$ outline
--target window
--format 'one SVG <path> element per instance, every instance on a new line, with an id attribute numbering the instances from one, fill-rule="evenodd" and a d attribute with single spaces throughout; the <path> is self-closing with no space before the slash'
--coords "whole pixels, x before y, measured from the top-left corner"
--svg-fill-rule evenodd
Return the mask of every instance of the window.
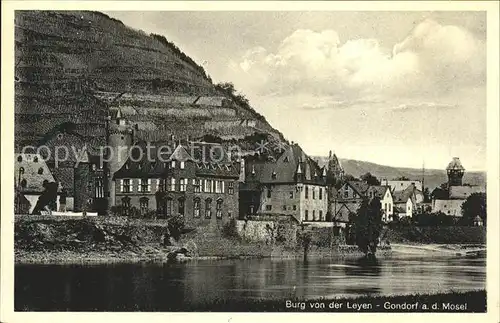
<path id="1" fill-rule="evenodd" d="M 187 179 L 181 178 L 180 181 L 180 190 L 181 192 L 185 192 L 186 191 L 187 183 Z"/>
<path id="2" fill-rule="evenodd" d="M 141 179 L 140 182 L 138 189 L 139 187 L 139 192 L 150 192 L 151 190 L 151 179 Z"/>
<path id="3" fill-rule="evenodd" d="M 182 216 L 184 216 L 185 210 L 185 199 L 183 198 L 179 198 L 178 201 L 178 214 Z"/>
<path id="4" fill-rule="evenodd" d="M 38 158 L 36 155 L 33 160 L 33 162 L 37 163 L 38 162 Z"/>
<path id="5" fill-rule="evenodd" d="M 205 218 L 211 218 L 211 206 L 212 200 L 210 198 L 205 200 Z"/>
<path id="6" fill-rule="evenodd" d="M 175 178 L 170 178 L 170 191 L 176 191 L 176 182 Z"/>
<path id="7" fill-rule="evenodd" d="M 139 202 L 140 202 L 140 211 L 141 215 L 145 215 L 148 211 L 149 205 L 149 199 L 147 198 L 141 198 Z"/>
<path id="8" fill-rule="evenodd" d="M 222 207 L 223 201 L 222 199 L 218 199 L 216 203 L 216 217 L 218 218 L 222 218 Z"/>
<path id="9" fill-rule="evenodd" d="M 229 218 L 232 217 L 232 213 L 230 212 L 228 212 L 228 216 Z"/>
<path id="10" fill-rule="evenodd" d="M 201 202 L 199 198 L 195 198 L 197 199 L 194 199 L 194 217 L 196 218 L 200 217 L 200 206 Z"/>
<path id="11" fill-rule="evenodd" d="M 174 169 L 175 169 L 176 163 L 175 159 L 174 161 L 173 159 L 171 162 L 171 168 Z"/>
<path id="12" fill-rule="evenodd" d="M 272 179 L 276 179 L 277 177 L 277 175 L 275 171 L 273 171 L 272 175 Z"/>
<path id="13" fill-rule="evenodd" d="M 130 206 L 130 199 L 129 197 L 125 197 L 121 199 L 122 205 L 122 211 L 124 216 L 127 216 L 129 212 Z"/>
<path id="14" fill-rule="evenodd" d="M 233 195 L 234 193 L 234 182 L 230 181 L 228 184 L 228 194 Z"/>
<path id="15" fill-rule="evenodd" d="M 316 198 L 315 193 L 315 189 L 313 186 L 311 190 L 312 190 L 312 199 L 314 200 Z"/>
<path id="16" fill-rule="evenodd" d="M 271 187 L 268 187 L 267 190 L 267 196 L 266 194 L 267 198 L 271 198 L 272 192 Z"/>
<path id="17" fill-rule="evenodd" d="M 266 211 L 271 211 L 272 209 L 272 205 L 266 205 L 265 207 Z"/>
<path id="18" fill-rule="evenodd" d="M 182 161 L 180 163 L 180 169 L 185 169 L 185 163 L 186 162 Z"/>
<path id="19" fill-rule="evenodd" d="M 157 191 L 161 191 L 162 192 L 166 190 L 166 183 L 165 179 L 161 178 L 159 179 L 157 179 Z"/>
<path id="20" fill-rule="evenodd" d="M 308 218 L 308 210 L 305 210 L 305 219 L 307 222 Z"/>
<path id="21" fill-rule="evenodd" d="M 316 221 L 315 209 L 314 211 L 313 209 L 312 214 L 313 221 Z"/>
<path id="22" fill-rule="evenodd" d="M 21 182 L 21 186 L 22 188 L 26 188 L 27 184 L 27 183 L 26 179 L 22 179 Z"/>
<path id="23" fill-rule="evenodd" d="M 168 217 L 172 215 L 172 200 L 171 198 L 167 198 L 164 202 L 165 203 L 164 208 L 164 214 Z"/>
<path id="24" fill-rule="evenodd" d="M 322 200 L 323 194 L 323 188 L 319 188 L 319 200 Z"/>
<path id="25" fill-rule="evenodd" d="M 104 191 L 103 182 L 102 178 L 98 178 L 95 180 L 95 184 L 94 197 L 97 198 L 103 198 L 104 196 Z"/>
<path id="26" fill-rule="evenodd" d="M 212 180 L 205 180 L 204 185 L 204 192 L 211 193 L 212 191 Z"/>
<path id="27" fill-rule="evenodd" d="M 130 193 L 131 192 L 130 179 L 123 179 L 121 180 L 120 181 L 120 192 L 126 193 Z"/>
<path id="28" fill-rule="evenodd" d="M 23 159 L 22 156 L 18 156 L 17 160 L 18 162 L 22 162 Z"/>
<path id="29" fill-rule="evenodd" d="M 319 219 L 320 221 L 324 221 L 323 215 L 323 211 L 321 209 L 319 212 Z"/>
<path id="30" fill-rule="evenodd" d="M 41 166 L 38 170 L 38 174 L 41 175 L 43 174 L 43 169 Z"/>
<path id="31" fill-rule="evenodd" d="M 215 193 L 222 193 L 222 191 L 223 181 L 216 180 L 215 182 L 214 180 L 215 184 Z"/>
<path id="32" fill-rule="evenodd" d="M 290 199 L 293 199 L 294 197 L 294 192 L 292 191 L 290 191 L 289 196 Z"/>
<path id="33" fill-rule="evenodd" d="M 282 209 L 283 207 L 283 211 L 286 211 L 287 210 L 287 206 L 285 205 L 283 205 Z"/>
<path id="34" fill-rule="evenodd" d="M 348 198 L 349 194 L 349 191 L 347 187 L 346 186 L 344 193 L 344 198 Z"/>
<path id="35" fill-rule="evenodd" d="M 194 192 L 197 193 L 201 192 L 201 180 L 197 179 L 193 179 L 192 182 L 194 188 Z"/>
<path id="36" fill-rule="evenodd" d="M 393 205 L 389 203 L 388 208 L 389 206 L 388 211 L 391 212 L 392 206 Z"/>
<path id="37" fill-rule="evenodd" d="M 309 190 L 308 186 L 305 186 L 305 199 L 308 199 L 309 194 Z"/>
<path id="38" fill-rule="evenodd" d="M 293 205 L 292 209 L 295 211 L 297 209 L 296 205 Z"/>

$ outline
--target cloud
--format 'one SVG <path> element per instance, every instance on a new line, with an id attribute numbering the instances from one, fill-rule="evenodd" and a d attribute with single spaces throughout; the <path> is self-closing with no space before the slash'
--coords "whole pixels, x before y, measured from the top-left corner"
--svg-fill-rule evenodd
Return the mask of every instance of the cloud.
<path id="1" fill-rule="evenodd" d="M 474 35 L 459 26 L 442 25 L 432 20 L 425 20 L 416 26 L 407 37 L 392 48 L 383 48 L 377 39 L 351 39 L 342 43 L 337 32 L 333 30 L 314 31 L 306 29 L 297 30 L 283 40 L 275 51 L 271 52 L 262 47 L 253 48 L 247 51 L 240 60 L 231 62 L 230 66 L 235 73 L 235 82 L 245 90 L 260 95 L 287 95 L 300 93 L 328 97 L 335 101 L 354 100 L 366 97 L 391 98 L 412 98 L 423 96 L 432 98 L 458 91 L 464 87 L 484 85 L 486 61 L 484 41 L 476 39 Z"/>

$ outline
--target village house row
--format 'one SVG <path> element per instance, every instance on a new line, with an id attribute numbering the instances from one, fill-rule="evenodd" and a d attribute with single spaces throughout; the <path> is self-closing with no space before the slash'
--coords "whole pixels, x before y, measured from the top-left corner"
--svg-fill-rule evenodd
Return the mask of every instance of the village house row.
<path id="1" fill-rule="evenodd" d="M 343 179 L 344 172 L 336 155 L 330 152 L 327 165 L 322 167 L 305 153 L 298 144 L 292 143 L 268 156 L 247 152 L 240 156 L 221 146 L 211 149 L 220 144 L 171 139 L 164 142 L 148 143 L 134 136 L 134 127 L 116 112 L 107 124 L 107 143 L 118 153 L 108 163 L 101 163 L 100 152 L 92 148 L 85 138 L 65 127 L 56 128 L 44 138 L 43 144 L 50 152 L 51 158 L 33 153 L 17 153 L 15 178 L 16 188 L 16 214 L 32 214 L 39 198 L 48 183 L 57 183 L 57 211 L 65 212 L 112 213 L 129 216 L 134 209 L 142 217 L 166 218 L 176 215 L 183 216 L 187 224 L 194 226 L 208 224 L 220 227 L 233 218 L 245 218 L 268 215 L 289 217 L 300 223 L 309 223 L 316 226 L 328 226 L 345 227 L 351 215 L 355 213 L 364 199 L 378 197 L 381 201 L 384 222 L 391 222 L 395 217 L 411 216 L 425 207 L 422 182 L 418 180 L 388 180 L 379 185 L 370 185 L 362 181 L 345 181 L 338 190 L 334 185 Z M 463 185 L 461 181 L 465 169 L 456 157 L 448 166 L 449 187 L 447 192 L 440 192 L 428 207 L 449 215 L 460 216 L 460 206 L 467 197 L 479 188 Z M 67 147 L 72 153 L 66 161 L 59 162 L 54 159 L 58 147 Z M 153 148 L 150 154 L 134 155 L 134 152 L 146 151 L 146 144 Z M 171 153 L 155 150 L 166 145 L 173 147 Z M 138 150 L 119 149 L 133 145 L 143 148 Z"/>

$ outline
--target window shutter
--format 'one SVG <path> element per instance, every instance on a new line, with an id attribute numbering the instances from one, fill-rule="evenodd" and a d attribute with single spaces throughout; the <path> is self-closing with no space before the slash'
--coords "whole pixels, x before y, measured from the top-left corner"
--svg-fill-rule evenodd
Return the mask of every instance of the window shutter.
<path id="1" fill-rule="evenodd" d="M 147 184 L 148 184 L 147 189 L 148 192 L 151 192 L 151 179 L 146 180 L 148 181 Z"/>
<path id="2" fill-rule="evenodd" d="M 225 181 L 221 181 L 221 187 L 222 193 L 225 193 Z"/>
<path id="3" fill-rule="evenodd" d="M 124 180 L 122 179 L 120 179 L 119 183 L 120 181 L 120 192 L 124 192 Z"/>

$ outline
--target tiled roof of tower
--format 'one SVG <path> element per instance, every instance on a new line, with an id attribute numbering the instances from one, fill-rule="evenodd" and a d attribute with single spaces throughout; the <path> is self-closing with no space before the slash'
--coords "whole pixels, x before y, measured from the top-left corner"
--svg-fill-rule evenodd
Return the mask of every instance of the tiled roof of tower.
<path id="1" fill-rule="evenodd" d="M 303 178 L 302 182 L 323 185 L 325 180 L 322 176 L 323 171 L 315 161 L 308 157 L 298 144 L 293 144 L 285 148 L 284 152 L 275 160 L 256 160 L 250 161 L 245 165 L 246 177 L 247 181 L 251 182 L 253 181 L 263 183 L 293 183 L 297 182 L 297 175 L 299 171 Z"/>
<path id="2" fill-rule="evenodd" d="M 462 165 L 460 159 L 457 157 L 453 157 L 452 161 L 449 163 L 446 169 L 449 170 L 465 170 L 465 169 Z"/>

